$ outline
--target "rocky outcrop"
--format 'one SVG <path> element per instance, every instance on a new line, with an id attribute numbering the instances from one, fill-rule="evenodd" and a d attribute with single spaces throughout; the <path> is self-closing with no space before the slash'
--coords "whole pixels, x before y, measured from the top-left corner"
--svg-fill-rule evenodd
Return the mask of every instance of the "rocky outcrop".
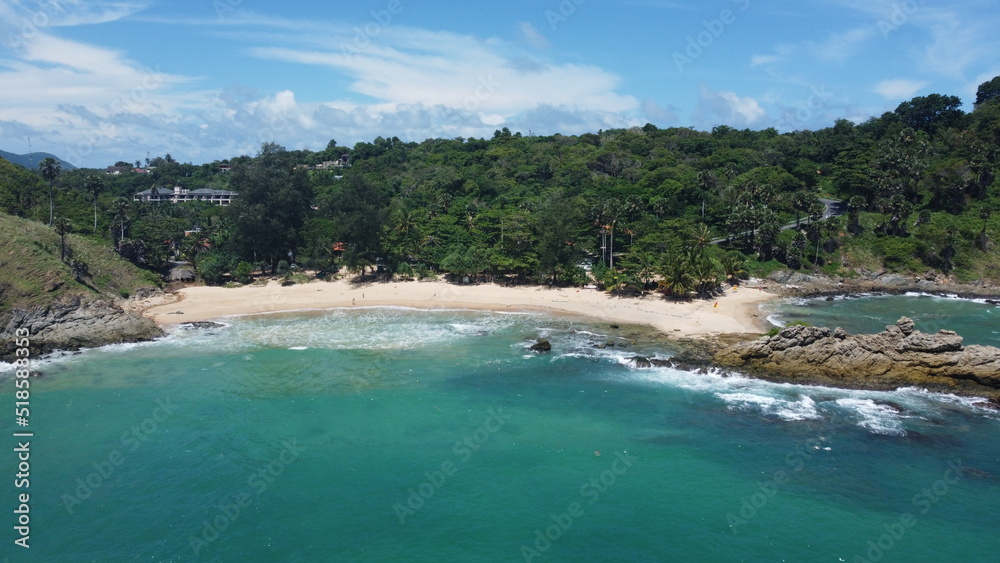
<path id="1" fill-rule="evenodd" d="M 29 330 L 30 350 L 34 358 L 57 350 L 70 351 L 102 345 L 150 340 L 163 335 L 162 331 L 152 320 L 103 300 L 87 301 L 78 294 L 44 306 L 27 309 L 14 309 L 9 315 L 0 332 L 0 360 L 12 362 L 16 348 L 14 336 L 20 328 Z"/>
<path id="2" fill-rule="evenodd" d="M 534 344 L 528 348 L 533 351 L 538 353 L 542 353 L 551 351 L 552 347 L 551 343 L 545 339 L 538 339 L 535 344 Z"/>
<path id="3" fill-rule="evenodd" d="M 717 365 L 744 369 L 759 377 L 799 383 L 814 383 L 856 388 L 887 389 L 909 386 L 921 387 L 936 391 L 1000 398 L 1000 348 L 985 346 L 963 346 L 962 337 L 951 331 L 942 330 L 935 334 L 926 334 L 916 330 L 911 319 L 903 317 L 896 324 L 887 326 L 884 332 L 871 335 L 851 335 L 842 329 L 798 326 L 787 327 L 774 336 L 743 342 L 727 347 L 715 355 L 714 361 Z"/>

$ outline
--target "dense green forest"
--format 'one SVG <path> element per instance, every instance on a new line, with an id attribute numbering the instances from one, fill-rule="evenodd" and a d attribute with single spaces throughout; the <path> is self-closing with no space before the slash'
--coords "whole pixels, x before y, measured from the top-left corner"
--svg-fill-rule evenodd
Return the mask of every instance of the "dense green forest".
<path id="1" fill-rule="evenodd" d="M 159 272 L 172 256 L 194 262 L 205 282 L 248 281 L 257 273 L 286 273 L 290 267 L 414 278 L 447 273 L 457 278 L 511 283 L 600 284 L 607 288 L 657 288 L 668 294 L 711 293 L 722 280 L 784 268 L 852 276 L 865 269 L 924 274 L 932 270 L 962 281 L 1000 278 L 1000 256 L 993 242 L 1000 218 L 991 213 L 1000 203 L 1000 76 L 980 86 L 974 112 L 963 112 L 958 97 L 934 94 L 905 101 L 895 110 L 857 125 L 842 119 L 827 129 L 780 134 L 773 129 L 755 131 L 716 126 L 711 132 L 647 126 L 568 136 L 533 136 L 498 129 L 491 139 L 430 139 L 420 143 L 380 137 L 345 148 L 332 140 L 323 152 L 294 151 L 266 142 L 256 156 L 198 165 L 177 163 L 169 154 L 145 163 L 149 173 L 131 173 L 134 160 L 117 163 L 130 169 L 115 176 L 97 170 L 60 171 L 44 163 L 34 172 L 0 162 L 0 210 L 104 241 L 129 261 Z M 131 196 L 152 186 L 225 189 L 240 193 L 228 208 L 199 203 L 134 203 Z M 828 208 L 820 199 L 843 201 L 846 213 L 821 221 Z M 348 156 L 348 167 L 319 170 L 314 165 Z"/>

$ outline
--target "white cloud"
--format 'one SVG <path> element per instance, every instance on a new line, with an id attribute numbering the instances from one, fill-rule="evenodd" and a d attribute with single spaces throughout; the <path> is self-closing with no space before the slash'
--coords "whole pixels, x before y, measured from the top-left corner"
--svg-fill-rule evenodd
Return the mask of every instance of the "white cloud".
<path id="1" fill-rule="evenodd" d="M 996 6 L 994 0 L 968 0 L 963 2 L 943 3 L 922 2 L 907 3 L 890 0 L 831 0 L 835 3 L 864 15 L 873 21 L 871 28 L 877 31 L 886 44 L 904 45 L 917 69 L 929 71 L 948 78 L 961 79 L 973 67 L 994 64 L 995 54 L 1000 47 L 1000 37 L 996 33 Z"/>
<path id="2" fill-rule="evenodd" d="M 260 47 L 250 50 L 253 55 L 261 58 L 305 65 L 325 67 L 330 71 L 346 74 L 353 79 L 350 89 L 385 104 L 421 104 L 427 106 L 442 105 L 450 108 L 512 116 L 542 104 L 600 111 L 628 112 L 638 110 L 639 104 L 635 98 L 616 93 L 620 78 L 602 69 L 588 65 L 541 61 L 524 55 L 506 43 L 450 33 L 395 27 L 381 33 L 378 44 L 371 43 L 356 52 L 325 48 Z"/>
<path id="3" fill-rule="evenodd" d="M 779 61 L 779 57 L 772 55 L 753 55 L 751 58 L 751 67 L 763 66 L 773 64 Z"/>
<path id="4" fill-rule="evenodd" d="M 623 128 L 644 125 L 646 121 L 626 116 L 620 113 L 595 110 L 581 110 L 564 106 L 557 106 L 542 104 L 511 120 L 509 126 L 512 130 L 526 133 L 530 130 L 537 134 L 552 134 L 556 133 L 571 134 L 578 134 L 584 132 L 595 132 L 602 129 Z"/>
<path id="5" fill-rule="evenodd" d="M 134 2 L 120 1 L 82 0 L 54 0 L 50 2 L 38 2 L 42 9 L 47 9 L 46 6 L 59 6 L 59 10 L 52 9 L 53 14 L 52 23 L 54 27 L 89 25 L 101 24 L 120 20 L 142 11 L 147 8 L 149 2 L 132 1 Z"/>
<path id="6" fill-rule="evenodd" d="M 857 54 L 859 49 L 864 43 L 877 36 L 877 29 L 872 26 L 864 26 L 837 33 L 833 33 L 823 42 L 808 42 L 809 50 L 817 57 L 824 61 L 841 62 L 846 60 Z"/>
<path id="7" fill-rule="evenodd" d="M 133 15 L 145 9 L 149 2 L 131 1 L 78 0 L 40 0 L 36 1 L 11 0 L 0 4 L 0 23 L 5 23 L 15 30 L 15 37 L 19 35 L 21 40 L 33 38 L 39 31 L 43 31 L 47 28 L 102 24 L 119 20 Z M 6 42 L 14 43 L 9 35 Z"/>
<path id="8" fill-rule="evenodd" d="M 923 65 L 944 76 L 955 78 L 962 78 L 969 68 L 985 61 L 995 62 L 995 54 L 1000 45 L 992 22 L 979 21 L 974 18 L 964 18 L 956 14 L 943 10 L 934 10 L 934 13 L 915 14 L 913 18 L 916 24 L 926 26 L 930 38 L 918 52 Z"/>
<path id="9" fill-rule="evenodd" d="M 912 98 L 917 92 L 930 84 L 930 82 L 907 79 L 890 79 L 879 82 L 873 91 L 888 100 L 904 100 Z"/>
<path id="10" fill-rule="evenodd" d="M 704 85 L 700 85 L 698 102 L 692 115 L 692 121 L 696 126 L 707 130 L 717 125 L 723 124 L 735 127 L 750 127 L 758 124 L 765 118 L 766 113 L 757 100 L 749 97 L 741 97 L 732 92 L 713 92 Z"/>
<path id="11" fill-rule="evenodd" d="M 5 127 L 5 134 L 31 135 L 36 146 L 47 145 L 48 152 L 55 152 L 75 163 L 83 162 L 92 154 L 107 146 L 128 146 L 136 141 L 136 135 L 154 121 L 179 121 L 182 108 L 191 101 L 184 95 L 169 94 L 171 87 L 186 82 L 184 78 L 141 67 L 118 52 L 56 37 L 39 31 L 22 45 L 22 53 L 19 59 L 6 61 L 0 68 L 0 83 L 4 83 L 3 102 L 0 106 L 0 121 L 20 123 L 22 128 Z M 6 135 L 3 142 L 15 141 Z"/>
<path id="12" fill-rule="evenodd" d="M 641 108 L 645 119 L 652 123 L 661 126 L 672 126 L 677 124 L 679 120 L 678 108 L 672 105 L 664 107 L 654 100 L 648 99 L 642 101 Z"/>
<path id="13" fill-rule="evenodd" d="M 619 77 L 593 65 L 562 63 L 541 59 L 510 42 L 392 25 L 381 28 L 378 35 L 357 43 L 350 29 L 307 22 L 299 27 L 284 19 L 276 23 L 242 12 L 217 23 L 219 29 L 235 29 L 230 38 L 250 45 L 248 55 L 308 67 L 310 74 L 350 80 L 350 99 L 340 92 L 300 99 L 290 87 L 268 93 L 233 87 L 222 90 L 198 88 L 199 79 L 144 68 L 122 52 L 58 37 L 54 28 L 38 30 L 11 59 L 0 60 L 0 83 L 5 84 L 0 107 L 0 146 L 20 146 L 29 134 L 35 147 L 56 153 L 78 165 L 93 166 L 168 152 L 189 159 L 210 159 L 254 153 L 263 141 L 273 140 L 291 147 L 324 147 L 332 134 L 345 143 L 393 134 L 410 141 L 432 137 L 487 136 L 503 125 L 539 133 L 573 133 L 639 124 L 640 103 L 636 98 L 618 93 Z M 138 4 L 102 3 L 90 22 L 110 18 L 110 13 L 127 14 Z M 522 34 L 529 38 L 532 29 L 522 26 Z"/>
<path id="14" fill-rule="evenodd" d="M 518 26 L 520 32 L 523 40 L 532 47 L 539 50 L 546 49 L 550 46 L 548 39 L 542 34 L 541 34 L 533 24 L 529 22 L 521 22 Z"/>

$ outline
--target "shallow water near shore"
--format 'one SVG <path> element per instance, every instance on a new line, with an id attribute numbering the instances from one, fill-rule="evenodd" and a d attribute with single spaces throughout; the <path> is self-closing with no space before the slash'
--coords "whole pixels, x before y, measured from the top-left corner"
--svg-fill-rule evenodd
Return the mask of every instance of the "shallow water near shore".
<path id="1" fill-rule="evenodd" d="M 634 369 L 627 360 L 636 355 L 666 357 L 670 352 L 656 344 L 634 343 L 606 325 L 538 315 L 372 308 L 231 319 L 213 330 L 174 329 L 170 337 L 153 343 L 105 348 L 41 363 L 42 377 L 32 381 L 32 557 L 40 561 L 674 561 L 988 561 L 1000 547 L 994 528 L 1000 517 L 1000 414 L 971 400 L 908 389 L 891 393 L 806 387 L 668 369 Z M 526 348 L 540 337 L 552 340 L 552 353 L 538 356 Z M 0 401 L 13 405 L 12 385 L 5 385 Z M 13 475 L 10 455 L 2 466 Z"/>

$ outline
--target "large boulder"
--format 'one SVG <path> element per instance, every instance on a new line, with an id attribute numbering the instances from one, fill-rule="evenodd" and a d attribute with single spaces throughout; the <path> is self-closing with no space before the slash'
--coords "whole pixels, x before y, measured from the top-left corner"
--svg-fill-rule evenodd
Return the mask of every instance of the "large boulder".
<path id="1" fill-rule="evenodd" d="M 547 352 L 551 351 L 552 347 L 551 343 L 545 339 L 538 339 L 535 344 L 529 347 L 530 350 L 540 353 Z"/>
<path id="2" fill-rule="evenodd" d="M 111 344 L 149 340 L 163 335 L 163 331 L 151 320 L 131 311 L 124 310 L 119 306 L 99 299 L 88 301 L 78 294 L 48 305 L 26 309 L 15 309 L 7 318 L 0 333 L 0 360 L 13 361 L 16 348 L 14 335 L 27 330 L 31 353 L 35 357 L 57 350 L 69 351 Z"/>
<path id="3" fill-rule="evenodd" d="M 798 326 L 787 327 L 774 336 L 737 343 L 718 352 L 713 359 L 717 365 L 748 370 L 756 375 L 777 380 L 874 389 L 890 389 L 907 386 L 915 386 L 943 392 L 1000 397 L 1000 348 L 984 346 L 963 346 L 962 337 L 950 331 L 926 334 L 916 330 L 911 319 L 904 317 L 881 333 L 868 335 L 851 335 L 842 329 Z"/>

